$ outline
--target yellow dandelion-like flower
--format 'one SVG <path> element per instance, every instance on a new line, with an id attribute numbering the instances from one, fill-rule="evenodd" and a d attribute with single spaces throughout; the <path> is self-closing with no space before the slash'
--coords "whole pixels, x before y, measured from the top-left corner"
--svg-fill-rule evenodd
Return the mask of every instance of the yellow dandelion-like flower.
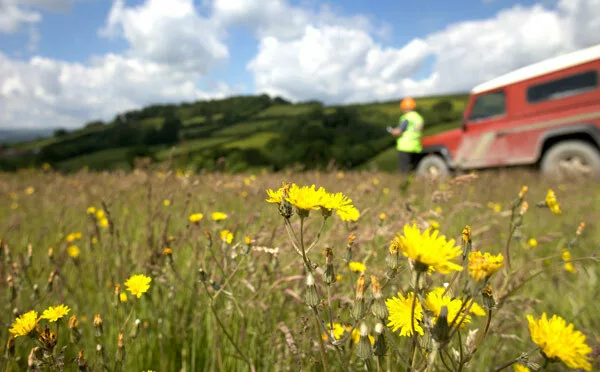
<path id="1" fill-rule="evenodd" d="M 447 241 L 444 235 L 438 237 L 439 231 L 435 230 L 432 234 L 430 227 L 422 233 L 414 223 L 412 226 L 404 225 L 404 236 L 398 235 L 395 239 L 404 256 L 414 260 L 417 264 L 417 269 L 421 271 L 427 271 L 434 270 L 446 275 L 452 271 L 462 271 L 462 267 L 450 261 L 462 255 L 462 251 L 461 247 L 455 245 L 454 239 Z"/>
<path id="2" fill-rule="evenodd" d="M 125 284 L 132 295 L 137 296 L 139 299 L 143 293 L 147 292 L 150 286 L 151 278 L 142 274 L 138 274 L 130 277 L 125 283 Z"/>
<path id="3" fill-rule="evenodd" d="M 431 229 L 439 229 L 440 227 L 440 226 L 439 222 L 429 219 L 431 220 L 427 220 L 428 224 L 433 228 Z"/>
<path id="4" fill-rule="evenodd" d="M 539 346 L 543 355 L 552 360 L 560 360 L 568 367 L 574 369 L 583 369 L 590 372 L 592 368 L 589 355 L 592 351 L 591 347 L 585 343 L 586 337 L 583 333 L 574 330 L 574 324 L 567 325 L 566 321 L 557 315 L 553 315 L 549 320 L 545 311 L 541 317 L 536 319 L 531 315 L 527 315 L 528 324 L 531 338 L 533 342 Z"/>
<path id="5" fill-rule="evenodd" d="M 99 225 L 104 228 L 108 227 L 109 225 L 109 220 L 105 217 L 104 217 L 99 220 Z"/>
<path id="6" fill-rule="evenodd" d="M 361 337 L 359 329 L 355 328 L 352 331 L 350 338 L 351 338 L 353 344 L 358 344 L 359 340 L 360 342 L 360 337 Z M 374 346 L 374 337 L 370 335 L 368 335 L 369 340 L 372 346 L 373 344 Z"/>
<path id="7" fill-rule="evenodd" d="M 91 243 L 94 245 L 98 243 L 98 239 L 94 236 L 93 238 L 92 236 Z"/>
<path id="8" fill-rule="evenodd" d="M 561 214 L 560 206 L 556 198 L 556 196 L 553 190 L 549 189 L 547 192 L 546 199 L 545 197 L 546 204 L 554 214 Z"/>
<path id="9" fill-rule="evenodd" d="M 530 370 L 527 366 L 517 363 L 513 365 L 513 371 L 516 372 L 530 372 Z"/>
<path id="10" fill-rule="evenodd" d="M 389 313 L 387 326 L 392 328 L 393 333 L 400 329 L 400 336 L 412 337 L 413 333 L 411 322 L 411 317 L 413 302 L 415 300 L 414 321 L 414 330 L 423 337 L 424 332 L 419 322 L 423 320 L 423 313 L 422 306 L 418 300 L 419 299 L 414 300 L 414 295 L 411 291 L 405 298 L 400 292 L 396 297 L 387 298 L 385 303 Z"/>
<path id="11" fill-rule="evenodd" d="M 55 322 L 60 319 L 61 319 L 69 313 L 71 309 L 67 306 L 63 304 L 56 306 L 51 306 L 43 312 L 42 317 L 41 315 L 40 319 L 46 319 L 50 322 Z"/>
<path id="12" fill-rule="evenodd" d="M 575 273 L 576 269 L 575 268 L 571 262 L 571 256 L 570 252 L 566 249 L 563 249 L 561 255 L 564 262 L 564 266 L 565 270 L 571 273 Z"/>
<path id="13" fill-rule="evenodd" d="M 96 212 L 96 217 L 99 219 L 101 219 L 105 217 L 105 213 L 104 210 L 100 209 L 99 208 Z"/>
<path id="14" fill-rule="evenodd" d="M 383 191 L 383 193 L 387 195 L 388 193 L 389 195 L 390 189 L 388 187 L 384 187 L 382 191 Z"/>
<path id="15" fill-rule="evenodd" d="M 279 189 L 275 191 L 271 189 L 266 190 L 266 192 L 269 197 L 266 201 L 266 202 L 271 203 L 281 204 L 281 203 L 283 199 L 283 193 L 282 195 L 283 188 L 279 188 Z"/>
<path id="16" fill-rule="evenodd" d="M 220 236 L 221 240 L 227 243 L 227 244 L 231 244 L 232 241 L 234 236 L 233 233 L 226 229 L 225 229 L 220 232 Z"/>
<path id="17" fill-rule="evenodd" d="M 79 248 L 75 245 L 72 245 L 67 248 L 67 252 L 69 256 L 73 258 L 77 258 L 79 256 L 80 252 Z"/>
<path id="18" fill-rule="evenodd" d="M 32 310 L 20 316 L 13 322 L 12 326 L 9 331 L 14 337 L 25 336 L 34 330 L 37 324 L 38 320 L 38 312 Z"/>
<path id="19" fill-rule="evenodd" d="M 366 270 L 366 266 L 363 263 L 359 262 L 351 262 L 347 265 L 349 265 L 349 269 L 354 272 L 363 272 Z"/>
<path id="20" fill-rule="evenodd" d="M 201 221 L 203 218 L 203 214 L 201 213 L 194 213 L 189 216 L 189 221 L 193 223 L 197 223 Z"/>
<path id="21" fill-rule="evenodd" d="M 533 248 L 537 247 L 538 243 L 536 239 L 534 238 L 530 238 L 528 241 L 528 246 L 532 248 Z"/>
<path id="22" fill-rule="evenodd" d="M 469 312 L 474 315 L 477 316 L 484 316 L 487 314 L 486 310 L 477 303 L 472 300 L 471 300 L 467 303 L 466 307 L 471 306 Z"/>
<path id="23" fill-rule="evenodd" d="M 337 323 L 333 323 L 333 327 L 332 329 L 328 323 L 327 328 L 330 335 L 333 331 L 333 335 L 334 339 L 338 340 L 342 337 L 345 332 L 345 329 L 341 324 Z M 323 340 L 327 340 L 329 335 L 327 334 L 323 334 Z"/>
<path id="24" fill-rule="evenodd" d="M 167 199 L 166 199 L 164 200 L 163 201 L 163 206 L 167 207 L 171 205 L 171 201 Z"/>
<path id="25" fill-rule="evenodd" d="M 32 195 L 35 191 L 36 190 L 32 187 L 28 187 L 26 190 L 26 192 L 28 195 Z"/>
<path id="26" fill-rule="evenodd" d="M 92 206 L 90 206 L 91 207 L 88 207 L 86 212 L 88 213 L 86 214 L 94 215 L 96 212 L 96 208 Z"/>
<path id="27" fill-rule="evenodd" d="M 299 210 L 305 211 L 316 210 L 321 206 L 324 189 L 320 188 L 321 189 L 317 190 L 314 185 L 301 187 L 295 184 L 292 184 L 289 189 L 288 196 L 286 199 L 289 203 L 296 207 Z"/>
<path id="28" fill-rule="evenodd" d="M 344 172 L 341 172 L 341 171 L 337 173 L 336 176 L 339 179 L 343 179 L 344 177 Z"/>
<path id="29" fill-rule="evenodd" d="M 356 221 L 360 215 L 359 211 L 354 207 L 352 203 L 352 199 L 349 198 L 341 192 L 333 194 L 334 193 L 327 193 L 323 188 L 319 188 L 317 191 L 321 198 L 320 207 L 329 212 L 335 210 L 338 215 L 342 220 L 347 221 Z"/>
<path id="30" fill-rule="evenodd" d="M 11 202 L 10 208 L 13 210 L 18 209 L 19 205 L 18 203 L 14 202 L 12 204 Z"/>
<path id="31" fill-rule="evenodd" d="M 504 256 L 501 254 L 494 256 L 487 252 L 483 254 L 479 251 L 474 251 L 469 253 L 468 260 L 469 260 L 468 267 L 468 274 L 476 281 L 480 281 L 489 277 L 500 269 L 503 265 Z"/>
<path id="32" fill-rule="evenodd" d="M 213 212 L 211 216 L 214 221 L 219 221 L 227 219 L 228 215 L 222 212 Z"/>
<path id="33" fill-rule="evenodd" d="M 445 292 L 445 287 L 437 287 L 428 293 L 425 299 L 425 308 L 434 314 L 433 322 L 436 323 L 441 311 L 442 307 L 446 306 L 448 310 L 447 320 L 449 325 L 453 323 L 458 324 L 461 320 L 463 316 L 462 313 L 459 319 L 455 319 L 459 316 L 459 312 L 462 306 L 462 302 L 459 298 L 452 299 L 449 294 L 441 295 Z M 467 314 L 462 324 L 463 326 L 471 321 L 471 317 Z"/>
<path id="34" fill-rule="evenodd" d="M 128 297 L 126 293 L 125 292 L 121 292 L 120 294 L 119 292 L 119 301 L 122 303 L 124 303 L 128 301 Z"/>
<path id="35" fill-rule="evenodd" d="M 494 212 L 498 213 L 501 212 L 502 208 L 501 204 L 499 203 L 495 203 L 497 204 L 494 204 L 493 208 Z"/>

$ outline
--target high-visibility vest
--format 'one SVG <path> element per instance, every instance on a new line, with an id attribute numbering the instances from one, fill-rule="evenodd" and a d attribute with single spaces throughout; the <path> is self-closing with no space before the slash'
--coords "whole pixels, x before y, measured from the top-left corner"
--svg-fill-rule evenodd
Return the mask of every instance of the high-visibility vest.
<path id="1" fill-rule="evenodd" d="M 400 116 L 400 123 L 407 119 L 408 123 L 407 128 L 397 140 L 397 145 L 396 147 L 398 151 L 418 153 L 422 151 L 422 146 L 421 142 L 422 134 L 418 127 L 422 128 L 424 120 L 423 120 L 422 116 L 415 111 L 411 111 Z"/>

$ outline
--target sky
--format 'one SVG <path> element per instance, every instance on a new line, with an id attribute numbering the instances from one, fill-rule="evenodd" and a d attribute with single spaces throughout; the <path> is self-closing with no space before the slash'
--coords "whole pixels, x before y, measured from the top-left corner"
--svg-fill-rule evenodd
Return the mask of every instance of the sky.
<path id="1" fill-rule="evenodd" d="M 317 99 L 327 104 L 381 101 L 406 97 L 469 91 L 475 85 L 517 68 L 551 57 L 600 43 L 600 0 L 419 0 L 11 0 L 0 0 L 0 128 L 77 128 L 92 120 L 110 121 L 119 113 L 157 103 L 178 103 L 236 95 L 265 94 L 282 97 L 294 102 Z"/>

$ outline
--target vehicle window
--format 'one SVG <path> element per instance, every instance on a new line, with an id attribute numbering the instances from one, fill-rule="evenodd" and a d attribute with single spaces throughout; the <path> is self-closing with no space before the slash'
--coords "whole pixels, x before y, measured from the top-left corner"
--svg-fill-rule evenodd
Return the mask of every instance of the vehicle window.
<path id="1" fill-rule="evenodd" d="M 598 72 L 594 70 L 580 73 L 543 83 L 530 86 L 527 91 L 527 99 L 529 103 L 535 103 L 572 96 L 593 90 L 598 87 Z"/>
<path id="2" fill-rule="evenodd" d="M 505 95 L 504 91 L 497 91 L 490 93 L 481 95 L 477 97 L 474 104 L 469 117 L 470 121 L 485 119 L 505 114 L 506 109 L 505 102 Z"/>

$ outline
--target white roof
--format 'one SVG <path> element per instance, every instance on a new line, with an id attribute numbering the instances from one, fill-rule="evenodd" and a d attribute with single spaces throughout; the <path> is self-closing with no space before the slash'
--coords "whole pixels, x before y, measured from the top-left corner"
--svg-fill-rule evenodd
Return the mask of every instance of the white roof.
<path id="1" fill-rule="evenodd" d="M 539 76 L 573 66 L 592 61 L 596 59 L 600 59 L 600 44 L 594 46 L 579 50 L 571 53 L 565 54 L 536 63 L 524 67 L 495 78 L 479 85 L 473 88 L 471 92 L 474 94 L 490 90 L 513 83 L 521 81 Z"/>

